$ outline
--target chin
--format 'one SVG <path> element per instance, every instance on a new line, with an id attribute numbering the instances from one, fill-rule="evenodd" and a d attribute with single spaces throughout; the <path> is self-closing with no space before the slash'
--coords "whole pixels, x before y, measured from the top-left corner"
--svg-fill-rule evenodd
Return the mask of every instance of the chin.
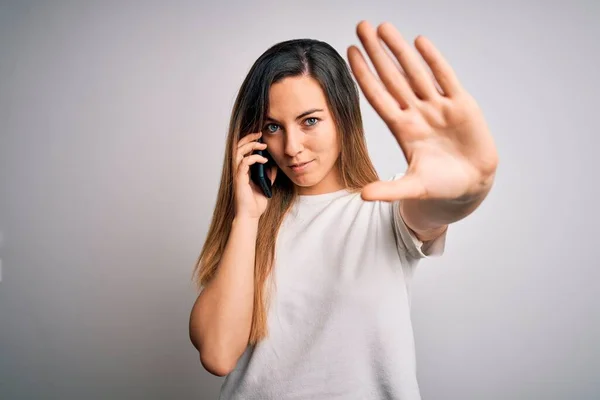
<path id="1" fill-rule="evenodd" d="M 316 178 L 311 176 L 307 176 L 300 179 L 291 180 L 297 186 L 302 188 L 307 189 L 314 187 L 320 184 L 323 179 Z"/>
<path id="2" fill-rule="evenodd" d="M 304 179 L 300 180 L 292 180 L 292 181 L 296 186 L 305 188 L 309 188 L 314 186 L 318 184 L 320 182 L 313 180 Z"/>

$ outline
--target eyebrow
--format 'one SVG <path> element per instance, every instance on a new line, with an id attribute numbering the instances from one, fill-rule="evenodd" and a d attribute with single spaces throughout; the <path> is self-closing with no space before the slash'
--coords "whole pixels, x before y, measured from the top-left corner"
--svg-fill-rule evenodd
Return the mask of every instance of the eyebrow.
<path id="1" fill-rule="evenodd" d="M 296 120 L 300 119 L 305 116 L 306 116 L 315 112 L 321 112 L 325 110 L 321 109 L 311 109 L 309 110 L 304 112 L 296 117 Z M 280 122 L 271 117 L 267 116 L 266 119 L 267 121 L 271 121 L 279 123 Z"/>

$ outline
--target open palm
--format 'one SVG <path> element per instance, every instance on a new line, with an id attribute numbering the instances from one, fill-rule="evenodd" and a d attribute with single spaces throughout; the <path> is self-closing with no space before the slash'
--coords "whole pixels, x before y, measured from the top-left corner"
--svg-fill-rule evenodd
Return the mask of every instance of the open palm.
<path id="1" fill-rule="evenodd" d="M 389 128 L 400 146 L 408 163 L 408 168 L 403 178 L 393 181 L 382 181 L 371 183 L 363 188 L 362 197 L 366 200 L 434 199 L 465 200 L 482 191 L 493 179 L 498 162 L 496 147 L 482 112 L 473 97 L 463 89 L 451 67 L 428 39 L 421 35 L 415 40 L 416 52 L 390 23 L 383 23 L 376 30 L 365 20 L 357 25 L 357 33 L 380 79 L 373 74 L 358 48 L 354 46 L 348 47 L 348 58 L 353 73 L 364 95 Z M 383 46 L 380 39 L 384 42 L 398 61 L 397 64 Z M 419 53 L 426 63 L 422 62 Z"/>

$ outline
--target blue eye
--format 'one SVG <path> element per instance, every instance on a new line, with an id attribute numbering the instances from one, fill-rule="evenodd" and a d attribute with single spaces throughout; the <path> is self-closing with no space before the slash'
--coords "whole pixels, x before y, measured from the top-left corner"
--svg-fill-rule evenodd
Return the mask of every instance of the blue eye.
<path id="1" fill-rule="evenodd" d="M 275 124 L 267 124 L 265 127 L 269 133 L 273 133 L 276 131 L 272 131 L 267 128 L 270 126 L 278 126 Z"/>
<path id="2" fill-rule="evenodd" d="M 264 128 L 268 133 L 276 133 L 277 130 L 272 130 L 268 128 L 271 126 L 279 127 L 279 125 L 271 123 L 267 124 Z M 320 119 L 315 117 L 309 117 L 304 120 L 304 122 L 311 120 L 314 120 L 314 123 L 306 125 L 311 127 L 316 125 Z"/>

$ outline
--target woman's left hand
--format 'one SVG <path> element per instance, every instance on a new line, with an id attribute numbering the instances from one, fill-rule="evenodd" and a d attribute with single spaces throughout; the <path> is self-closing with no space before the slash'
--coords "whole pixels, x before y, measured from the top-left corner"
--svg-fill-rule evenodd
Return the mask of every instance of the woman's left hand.
<path id="1" fill-rule="evenodd" d="M 408 164 L 406 174 L 399 180 L 375 182 L 363 187 L 362 199 L 389 201 L 404 199 L 439 199 L 466 202 L 487 192 L 492 184 L 498 163 L 497 150 L 481 110 L 473 98 L 461 85 L 451 67 L 431 42 L 423 36 L 418 36 L 415 41 L 417 53 L 390 23 L 382 23 L 376 31 L 366 20 L 357 25 L 357 33 L 381 81 L 372 73 L 358 48 L 354 46 L 348 47 L 348 57 L 352 71 L 368 101 L 382 118 L 393 134 L 403 152 Z M 380 37 L 398 60 L 399 65 L 390 57 L 380 42 Z M 431 70 L 420 59 L 419 52 Z"/>

